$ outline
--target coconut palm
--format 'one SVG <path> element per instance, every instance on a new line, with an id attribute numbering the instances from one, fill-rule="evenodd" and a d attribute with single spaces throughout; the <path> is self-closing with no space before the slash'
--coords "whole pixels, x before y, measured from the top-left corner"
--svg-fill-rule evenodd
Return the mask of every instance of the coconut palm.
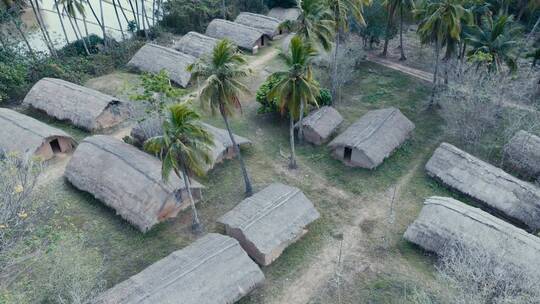
<path id="1" fill-rule="evenodd" d="M 39 7 L 39 5 L 38 0 L 32 0 L 28 1 L 30 4 L 35 17 L 39 28 L 43 36 L 44 41 L 46 44 L 52 56 L 57 57 L 56 49 L 55 48 L 51 38 L 50 37 L 48 30 L 42 18 L 41 11 Z"/>
<path id="2" fill-rule="evenodd" d="M 289 167 L 293 169 L 297 167 L 296 160 L 294 135 L 295 119 L 302 117 L 305 110 L 308 104 L 312 104 L 317 105 L 317 98 L 320 94 L 320 87 L 313 77 L 311 65 L 311 61 L 316 54 L 316 51 L 311 44 L 303 42 L 300 37 L 294 37 L 291 41 L 288 55 L 283 54 L 288 70 L 274 73 L 273 76 L 280 79 L 273 89 L 269 92 L 269 98 L 278 100 L 280 109 L 283 115 L 288 110 L 290 125 L 290 136 L 291 154 Z M 300 119 L 299 126 L 299 137 L 302 137 L 302 123 Z"/>
<path id="3" fill-rule="evenodd" d="M 204 56 L 194 63 L 188 66 L 188 71 L 197 79 L 204 79 L 205 81 L 200 92 L 199 98 L 203 105 L 211 108 L 213 114 L 217 108 L 225 123 L 230 138 L 240 163 L 245 184 L 246 195 L 250 197 L 253 193 L 251 182 L 239 147 L 236 142 L 231 130 L 228 119 L 235 109 L 241 109 L 241 104 L 239 98 L 239 94 L 249 92 L 247 87 L 241 83 L 239 79 L 247 76 L 249 71 L 245 67 L 246 61 L 239 51 L 237 47 L 227 40 L 222 40 L 218 42 L 210 56 Z"/>
<path id="4" fill-rule="evenodd" d="M 189 198 L 192 211 L 192 228 L 194 232 L 202 232 L 202 227 L 191 191 L 191 183 L 190 176 L 195 175 L 201 176 L 205 173 L 204 167 L 211 163 L 210 151 L 210 147 L 213 143 L 212 135 L 201 125 L 199 114 L 192 109 L 187 102 L 170 105 L 168 109 L 168 115 L 164 121 L 162 126 L 163 130 L 163 135 L 150 138 L 144 144 L 144 149 L 149 152 L 160 156 L 162 163 L 162 174 L 164 180 L 168 180 L 172 171 L 184 182 L 184 186 L 188 193 Z"/>
<path id="5" fill-rule="evenodd" d="M 90 56 L 90 52 L 86 41 L 80 30 L 77 20 L 77 15 L 79 14 L 85 17 L 85 9 L 82 1 L 76 0 L 59 0 L 54 4 L 57 6 L 62 4 L 63 11 L 67 14 L 68 18 L 76 37 L 81 40 L 86 53 Z"/>
<path id="6" fill-rule="evenodd" d="M 467 35 L 467 41 L 471 48 L 467 55 L 470 56 L 480 53 L 488 55 L 491 60 L 486 62 L 488 71 L 493 72 L 499 72 L 504 64 L 513 72 L 517 69 L 516 54 L 518 43 L 516 39 L 519 35 L 521 31 L 520 27 L 515 25 L 512 16 L 499 16 L 494 19 L 491 16 L 485 17 L 482 26 L 470 29 Z"/>
<path id="7" fill-rule="evenodd" d="M 399 32 L 400 38 L 400 44 L 399 49 L 400 47 L 400 61 L 403 61 L 407 59 L 405 53 L 403 45 L 403 34 L 404 16 L 405 12 L 409 12 L 415 9 L 415 4 L 414 0 L 396 0 L 396 10 L 399 9 L 400 33 Z"/>

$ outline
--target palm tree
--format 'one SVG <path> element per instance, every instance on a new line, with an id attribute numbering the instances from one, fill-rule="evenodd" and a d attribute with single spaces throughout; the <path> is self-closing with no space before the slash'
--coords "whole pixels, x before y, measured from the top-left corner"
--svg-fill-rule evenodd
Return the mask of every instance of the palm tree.
<path id="1" fill-rule="evenodd" d="M 229 124 L 228 117 L 233 113 L 235 109 L 241 109 L 241 104 L 239 98 L 239 94 L 249 92 L 248 88 L 238 80 L 247 76 L 249 71 L 243 66 L 247 63 L 245 59 L 234 45 L 229 40 L 222 40 L 218 42 L 210 56 L 204 56 L 194 63 L 188 66 L 188 71 L 197 79 L 206 79 L 200 92 L 199 99 L 203 104 L 211 108 L 213 113 L 218 109 L 224 121 L 232 143 L 239 159 L 245 184 L 246 195 L 250 197 L 253 193 L 251 182 L 239 147 L 236 143 Z"/>
<path id="2" fill-rule="evenodd" d="M 30 4 L 35 17 L 39 28 L 43 36 L 45 42 L 50 52 L 53 57 L 57 57 L 57 55 L 56 50 L 48 32 L 47 28 L 42 18 L 40 9 L 39 8 L 38 4 L 38 0 L 30 0 L 29 2 Z"/>
<path id="3" fill-rule="evenodd" d="M 63 33 L 65 39 L 67 44 L 69 44 L 70 43 L 65 27 L 62 14 L 61 13 L 58 4 L 58 0 L 55 0 L 55 2 L 54 6 L 56 10 L 61 26 Z"/>
<path id="4" fill-rule="evenodd" d="M 60 4 L 63 6 L 63 10 L 67 15 L 69 21 L 76 36 L 76 37 L 80 37 L 84 48 L 87 55 L 91 55 L 85 38 L 80 30 L 77 20 L 77 14 L 82 14 L 80 15 L 85 16 L 85 9 L 82 1 L 76 0 L 60 0 L 55 3 L 56 6 Z"/>
<path id="5" fill-rule="evenodd" d="M 278 100 L 282 115 L 287 109 L 289 114 L 290 126 L 289 134 L 290 136 L 291 154 L 289 166 L 292 170 L 297 167 L 296 161 L 294 135 L 295 119 L 301 117 L 308 104 L 312 104 L 317 105 L 317 97 L 320 93 L 320 89 L 312 74 L 311 61 L 316 54 L 316 51 L 311 44 L 303 42 L 300 37 L 295 37 L 291 40 L 290 49 L 290 54 L 283 55 L 289 70 L 274 73 L 273 76 L 280 80 L 276 85 L 269 93 L 269 98 Z M 302 122 L 300 119 L 299 126 L 299 137 L 302 137 Z"/>
<path id="6" fill-rule="evenodd" d="M 490 59 L 487 63 L 487 69 L 491 72 L 498 72 L 501 70 L 503 63 L 513 72 L 517 69 L 516 54 L 518 43 L 516 39 L 522 30 L 514 24 L 512 16 L 503 16 L 495 17 L 495 20 L 490 16 L 484 18 L 484 21 L 481 27 L 472 28 L 467 35 L 467 41 L 471 48 L 467 56 L 473 56 L 480 53 L 487 55 Z"/>
<path id="7" fill-rule="evenodd" d="M 188 104 L 186 102 L 171 105 L 168 110 L 168 116 L 163 123 L 163 135 L 150 138 L 144 143 L 144 149 L 149 152 L 160 156 L 162 163 L 162 175 L 164 180 L 169 180 L 170 173 L 173 172 L 184 182 L 184 186 L 187 190 L 192 210 L 192 230 L 197 233 L 202 231 L 202 225 L 199 219 L 198 214 L 191 191 L 191 184 L 190 175 L 196 175 L 200 176 L 204 174 L 204 167 L 211 163 L 210 151 L 210 147 L 213 143 L 212 135 L 200 124 L 200 117 L 198 113 L 191 109 Z"/>
<path id="8" fill-rule="evenodd" d="M 343 32 L 348 32 L 349 28 L 349 17 L 352 16 L 356 21 L 362 25 L 365 25 L 365 21 L 363 15 L 363 5 L 371 5 L 371 0 L 327 0 L 326 4 L 330 9 L 333 15 L 335 32 L 335 44 L 333 68 L 332 87 L 332 96 L 334 100 L 336 100 L 337 94 L 338 78 L 337 80 L 338 68 L 338 63 L 337 63 L 340 41 L 340 34 Z"/>
<path id="9" fill-rule="evenodd" d="M 404 49 L 403 44 L 403 33 L 404 15 L 404 11 L 410 12 L 410 11 L 414 10 L 415 6 L 415 4 L 414 0 L 399 0 L 397 4 L 398 9 L 399 7 L 400 19 L 400 61 L 404 61 L 408 58 L 406 58 Z"/>
<path id="10" fill-rule="evenodd" d="M 122 40 L 125 40 L 125 36 L 122 24 L 122 20 L 121 22 L 119 14 L 118 11 L 118 9 L 116 5 L 116 1 L 114 0 L 112 0 L 113 7 L 116 15 L 120 30 L 122 38 Z"/>
<path id="11" fill-rule="evenodd" d="M 393 23 L 393 20 L 395 16 L 396 7 L 397 7 L 399 0 L 387 0 L 383 1 L 383 6 L 385 6 L 387 11 L 387 23 L 385 31 L 385 40 L 383 48 L 381 55 L 382 56 L 386 57 L 387 55 L 388 48 L 390 37 L 390 30 Z"/>

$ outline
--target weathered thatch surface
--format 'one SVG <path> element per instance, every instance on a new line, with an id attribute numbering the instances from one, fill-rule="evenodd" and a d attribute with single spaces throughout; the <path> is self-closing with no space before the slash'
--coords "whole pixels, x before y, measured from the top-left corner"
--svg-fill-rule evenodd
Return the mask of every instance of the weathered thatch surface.
<path id="1" fill-rule="evenodd" d="M 128 66 L 144 72 L 157 73 L 163 70 L 167 71 L 171 80 L 182 87 L 187 87 L 191 79 L 191 73 L 187 72 L 187 67 L 194 62 L 195 62 L 196 58 L 190 55 L 179 52 L 173 49 L 168 48 L 150 43 L 148 43 L 138 51 L 128 63 Z"/>
<path id="2" fill-rule="evenodd" d="M 207 26 L 206 35 L 218 39 L 228 39 L 239 47 L 251 51 L 255 53 L 260 46 L 262 46 L 264 39 L 264 34 L 260 31 L 254 28 L 241 24 L 221 19 L 215 19 Z"/>
<path id="3" fill-rule="evenodd" d="M 304 235 L 306 231 L 305 227 L 320 216 L 310 200 L 297 188 L 281 184 L 275 183 L 243 201 L 217 221 L 225 225 L 227 234 L 237 239 L 249 255 L 258 263 L 265 266 L 270 264 L 281 255 L 284 249 Z"/>
<path id="4" fill-rule="evenodd" d="M 267 15 L 270 17 L 272 17 L 282 21 L 295 21 L 299 18 L 301 13 L 299 9 L 297 8 L 286 8 L 276 7 L 271 9 Z"/>
<path id="5" fill-rule="evenodd" d="M 263 15 L 246 12 L 241 12 L 234 21 L 237 23 L 242 24 L 259 30 L 272 39 L 276 36 L 280 34 L 280 30 L 279 27 L 282 22 L 278 19 L 274 18 Z"/>
<path id="6" fill-rule="evenodd" d="M 174 45 L 174 49 L 186 54 L 190 55 L 196 58 L 200 58 L 204 55 L 211 54 L 215 46 L 218 42 L 218 39 L 213 38 L 196 32 L 191 31 L 185 35 L 178 41 Z"/>
<path id="7" fill-rule="evenodd" d="M 176 251 L 148 267 L 139 273 L 122 282 L 100 295 L 93 303 L 98 304 L 155 304 L 159 303 L 204 304 L 232 304 L 239 300 L 264 282 L 264 275 L 257 265 L 247 256 L 236 240 L 226 236 L 212 233 L 206 235 L 184 249 Z"/>
<path id="8" fill-rule="evenodd" d="M 73 138 L 62 130 L 52 127 L 33 118 L 5 108 L 0 108 L 0 156 L 4 153 L 14 152 L 20 154 L 37 156 L 45 160 L 52 158 L 56 152 L 70 152 L 75 145 Z"/>
<path id="9" fill-rule="evenodd" d="M 63 80 L 51 78 L 43 78 L 35 84 L 25 97 L 24 103 L 34 108 L 45 112 L 49 115 L 60 120 L 66 120 L 79 127 L 91 131 L 112 127 L 128 118 L 131 112 L 131 105 L 119 99 L 88 88 L 71 83 Z"/>
<path id="10" fill-rule="evenodd" d="M 148 231 L 154 225 L 168 218 L 176 216 L 179 211 L 189 206 L 189 201 L 183 181 L 172 173 L 168 182 L 164 181 L 161 174 L 161 162 L 154 157 L 110 136 L 96 135 L 85 139 L 76 150 L 65 171 L 65 177 L 78 189 L 88 192 L 111 208 L 115 209 L 118 214 L 144 232 Z M 195 200 L 200 200 L 202 186 L 196 181 L 192 180 L 192 189 Z M 182 202 L 179 206 L 176 202 L 177 194 Z"/>
<path id="11" fill-rule="evenodd" d="M 520 129 L 510 140 L 505 147 L 504 152 L 504 157 L 505 165 L 517 171 L 521 175 L 540 182 L 540 137 Z"/>
<path id="12" fill-rule="evenodd" d="M 533 230 L 538 230 L 540 226 L 540 188 L 516 178 L 500 169 L 477 158 L 447 143 L 442 143 L 436 150 L 426 165 L 427 174 L 439 180 L 446 185 L 463 193 L 483 203 L 493 209 L 501 212 L 510 218 L 520 221 Z"/>
<path id="13" fill-rule="evenodd" d="M 334 139 L 329 145 L 332 148 L 334 157 L 341 160 L 348 165 L 372 169 L 380 165 L 383 161 L 386 158 L 408 138 L 415 127 L 413 123 L 402 114 L 399 109 L 391 108 L 369 111 L 356 122 L 350 126 L 347 130 Z"/>
<path id="14" fill-rule="evenodd" d="M 284 38 L 283 39 L 281 45 L 281 51 L 284 53 L 289 54 L 289 48 L 291 43 L 292 37 L 293 39 L 296 34 L 294 33 L 290 33 Z"/>
<path id="15" fill-rule="evenodd" d="M 226 129 L 221 129 L 205 123 L 201 123 L 214 138 L 214 144 L 211 151 L 212 159 L 212 163 L 206 168 L 206 172 L 212 169 L 216 164 L 220 163 L 225 159 L 231 159 L 235 157 L 236 153 L 228 133 Z M 131 131 L 131 135 L 135 140 L 138 145 L 142 145 L 149 138 L 162 135 L 161 122 L 155 119 L 148 119 L 136 125 Z M 233 134 L 236 142 L 240 147 L 252 144 L 249 139 Z"/>
<path id="16" fill-rule="evenodd" d="M 332 107 L 324 106 L 310 113 L 302 122 L 304 129 L 304 136 L 307 141 L 317 145 L 321 145 L 329 140 L 331 136 L 335 133 L 340 124 L 343 122 L 343 118 L 337 110 Z"/>
<path id="17" fill-rule="evenodd" d="M 532 273 L 538 274 L 540 270 L 540 239 L 522 230 L 479 209 L 467 205 L 454 199 L 446 197 L 430 197 L 425 201 L 421 212 L 417 219 L 409 226 L 404 235 L 405 239 L 416 244 L 429 251 L 442 254 L 452 246 L 461 246 L 473 249 L 480 249 L 495 256 L 499 256 L 510 264 Z"/>

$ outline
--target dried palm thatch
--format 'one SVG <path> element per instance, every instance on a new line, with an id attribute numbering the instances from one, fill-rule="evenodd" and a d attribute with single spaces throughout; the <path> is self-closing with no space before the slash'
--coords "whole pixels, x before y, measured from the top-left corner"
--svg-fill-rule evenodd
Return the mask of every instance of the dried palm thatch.
<path id="1" fill-rule="evenodd" d="M 447 143 L 442 143 L 436 150 L 426 165 L 426 170 L 429 175 L 439 180 L 446 185 L 471 197 L 484 204 L 492 210 L 500 212 L 510 219 L 517 220 L 536 232 L 540 227 L 540 188 L 516 178 L 500 169 L 473 156 Z"/>
<path id="2" fill-rule="evenodd" d="M 306 232 L 305 227 L 320 217 L 312 202 L 297 188 L 278 183 L 275 183 L 241 202 L 217 221 L 225 225 L 226 233 L 238 240 L 246 252 L 258 263 L 265 266 L 269 265 L 280 256 L 284 249 L 303 236 Z"/>
<path id="3" fill-rule="evenodd" d="M 276 36 L 282 33 L 279 28 L 281 23 L 279 19 L 274 18 L 263 15 L 246 12 L 241 12 L 234 21 L 237 23 L 242 24 L 259 30 L 269 37 L 270 39 L 274 39 L 275 35 Z"/>
<path id="4" fill-rule="evenodd" d="M 75 142 L 71 136 L 60 129 L 54 128 L 33 118 L 5 108 L 0 108 L 0 156 L 4 153 L 14 152 L 20 154 L 27 154 L 39 157 L 44 160 L 51 159 L 57 153 L 62 153 L 69 152 L 75 147 Z"/>
<path id="5" fill-rule="evenodd" d="M 301 13 L 299 9 L 297 8 L 289 8 L 275 7 L 270 10 L 267 15 L 270 17 L 272 17 L 282 21 L 295 21 L 299 18 Z"/>
<path id="6" fill-rule="evenodd" d="M 258 49 L 264 45 L 264 34 L 260 31 L 254 28 L 241 24 L 221 19 L 214 19 L 209 24 L 206 31 L 206 35 L 218 39 L 228 39 L 239 47 L 250 51 L 256 53 Z"/>
<path id="7" fill-rule="evenodd" d="M 148 43 L 138 51 L 128 63 L 128 66 L 140 71 L 152 73 L 158 73 L 162 70 L 166 70 L 168 73 L 171 80 L 182 87 L 186 87 L 189 85 L 191 78 L 191 73 L 187 72 L 187 67 L 194 62 L 195 62 L 196 58 L 190 55 L 179 52 L 173 49 L 150 43 Z"/>
<path id="8" fill-rule="evenodd" d="M 111 208 L 115 209 L 118 214 L 144 232 L 148 231 L 156 224 L 168 218 L 175 217 L 179 211 L 189 206 L 187 193 L 183 180 L 172 174 L 168 182 L 164 181 L 161 174 L 161 163 L 154 157 L 110 136 L 96 135 L 85 139 L 79 146 L 65 170 L 65 177 L 78 189 L 88 192 Z M 193 180 L 191 186 L 195 200 L 200 200 L 202 185 Z M 180 200 L 180 205 L 176 202 Z"/>
<path id="9" fill-rule="evenodd" d="M 190 55 L 196 58 L 199 58 L 205 55 L 211 54 L 214 48 L 218 44 L 218 39 L 213 38 L 196 32 L 191 31 L 185 35 L 178 41 L 174 44 L 174 48 L 180 52 Z"/>
<path id="10" fill-rule="evenodd" d="M 510 140 L 505 147 L 504 152 L 504 160 L 506 166 L 516 171 L 523 176 L 540 182 L 540 137 L 520 129 Z"/>
<path id="11" fill-rule="evenodd" d="M 211 233 L 206 235 L 187 247 L 175 252 L 153 264 L 137 274 L 113 287 L 99 296 L 93 303 L 98 304 L 167 303 L 200 304 L 235 303 L 264 282 L 264 275 L 257 265 L 252 261 L 242 249 L 236 240 L 226 236 Z"/>
<path id="12" fill-rule="evenodd" d="M 79 127 L 90 131 L 94 131 L 111 127 L 127 119 L 131 113 L 131 105 L 119 99 L 88 88 L 71 83 L 63 80 L 51 78 L 43 78 L 35 84 L 26 96 L 23 103 L 44 112 L 53 117 L 59 120 L 65 120 Z"/>
<path id="13" fill-rule="evenodd" d="M 391 108 L 369 111 L 345 131 L 328 144 L 332 148 L 334 157 L 344 162 L 346 165 L 371 169 L 375 168 L 381 164 L 383 160 L 390 156 L 393 151 L 406 141 L 415 127 L 413 123 L 402 114 L 399 109 Z"/>
<path id="14" fill-rule="evenodd" d="M 302 122 L 304 129 L 304 136 L 307 141 L 317 145 L 320 145 L 328 141 L 331 136 L 335 133 L 337 129 L 343 121 L 343 118 L 337 110 L 332 107 L 324 106 L 310 113 Z"/>
<path id="15" fill-rule="evenodd" d="M 454 199 L 446 197 L 430 197 L 425 201 L 421 212 L 417 219 L 409 226 L 404 235 L 405 239 L 420 246 L 426 250 L 443 255 L 453 246 L 462 246 L 466 248 L 478 248 L 491 255 L 506 259 L 506 264 L 510 264 L 535 274 L 540 273 L 540 239 L 480 209 L 472 207 Z"/>

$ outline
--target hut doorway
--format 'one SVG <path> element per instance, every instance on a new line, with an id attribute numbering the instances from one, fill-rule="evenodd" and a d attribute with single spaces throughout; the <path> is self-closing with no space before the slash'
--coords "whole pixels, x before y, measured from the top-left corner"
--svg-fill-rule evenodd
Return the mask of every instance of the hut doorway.
<path id="1" fill-rule="evenodd" d="M 261 46 L 264 46 L 265 44 L 265 38 L 263 35 L 261 38 Z"/>
<path id="2" fill-rule="evenodd" d="M 344 159 L 345 161 L 349 161 L 349 162 L 351 161 L 352 153 L 352 148 L 348 147 L 345 147 L 344 150 Z"/>
<path id="3" fill-rule="evenodd" d="M 60 153 L 62 152 L 60 144 L 58 140 L 59 139 L 55 139 L 51 141 L 49 143 L 54 154 Z"/>

